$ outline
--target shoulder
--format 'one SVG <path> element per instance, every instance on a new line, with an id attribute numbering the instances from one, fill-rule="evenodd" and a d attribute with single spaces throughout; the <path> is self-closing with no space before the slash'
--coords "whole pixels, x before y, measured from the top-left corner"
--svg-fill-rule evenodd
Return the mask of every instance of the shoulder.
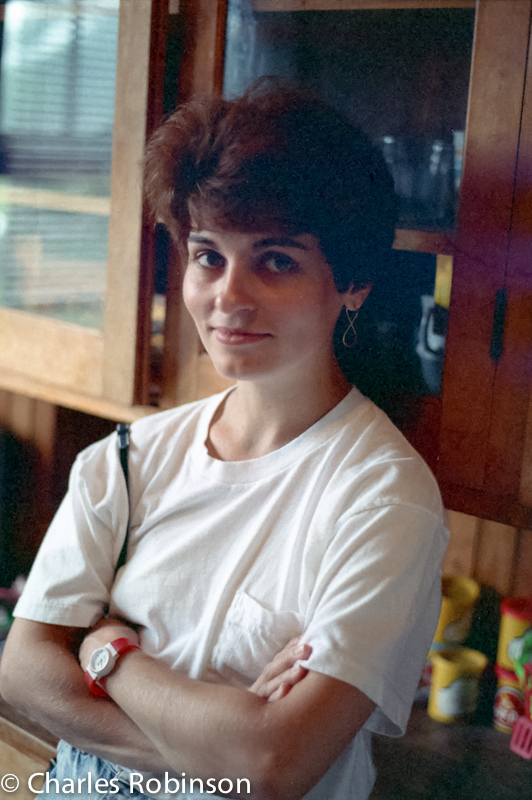
<path id="1" fill-rule="evenodd" d="M 130 427 L 130 440 L 132 448 L 149 448 L 157 445 L 162 441 L 168 442 L 174 437 L 183 435 L 193 437 L 197 426 L 206 410 L 211 406 L 216 406 L 220 400 L 221 395 L 216 395 L 153 414 L 136 421 Z"/>
<path id="2" fill-rule="evenodd" d="M 183 435 L 193 437 L 197 426 L 202 416 L 212 405 L 214 409 L 224 395 L 220 394 L 163 411 L 159 411 L 137 420 L 130 425 L 130 447 L 132 452 L 137 449 L 148 450 L 162 442 L 167 443 L 177 436 Z M 78 460 L 85 461 L 96 458 L 117 447 L 117 435 L 113 433 L 89 446 L 78 454 Z"/>
<path id="3" fill-rule="evenodd" d="M 371 401 L 354 390 L 352 406 L 343 418 L 340 435 L 335 437 L 339 456 L 336 460 L 337 468 L 331 482 L 336 486 L 336 493 L 344 497 L 345 503 L 353 513 L 373 507 L 402 504 L 417 506 L 442 518 L 444 513 L 439 488 L 431 471 L 423 459 L 384 413 Z"/>
<path id="4" fill-rule="evenodd" d="M 193 441 L 198 427 L 205 415 L 220 402 L 222 395 L 215 395 L 205 399 L 149 415 L 132 423 L 130 427 L 129 448 L 128 458 L 131 469 L 135 472 L 137 465 L 143 470 L 152 468 L 155 462 L 165 458 L 165 453 L 187 450 Z M 103 439 L 89 446 L 78 454 L 72 472 L 71 480 L 78 478 L 93 481 L 98 475 L 102 479 L 118 473 L 122 481 L 120 463 L 118 457 L 118 435 L 113 432 Z"/>

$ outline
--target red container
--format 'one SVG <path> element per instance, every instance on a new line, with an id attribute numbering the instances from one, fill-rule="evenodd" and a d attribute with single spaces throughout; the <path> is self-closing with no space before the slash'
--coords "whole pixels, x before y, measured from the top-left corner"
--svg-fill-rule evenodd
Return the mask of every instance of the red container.
<path id="1" fill-rule="evenodd" d="M 528 629 L 532 627 L 532 597 L 510 597 L 502 601 L 501 606 L 501 618 L 497 656 L 497 663 L 505 669 L 513 671 L 514 667 L 512 659 L 512 647 L 515 640 L 521 638 Z"/>
<path id="2" fill-rule="evenodd" d="M 495 670 L 498 680 L 494 703 L 493 717 L 494 727 L 498 730 L 507 733 L 512 733 L 515 724 L 520 716 L 524 715 L 525 708 L 524 699 L 524 694 L 520 686 L 518 678 L 514 673 L 496 665 Z"/>

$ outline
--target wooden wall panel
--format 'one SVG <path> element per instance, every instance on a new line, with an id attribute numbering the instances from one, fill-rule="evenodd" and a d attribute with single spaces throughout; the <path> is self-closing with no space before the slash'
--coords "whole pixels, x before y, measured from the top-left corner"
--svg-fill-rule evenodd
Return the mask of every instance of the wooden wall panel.
<path id="1" fill-rule="evenodd" d="M 480 583 L 490 586 L 495 589 L 502 595 L 508 595 L 512 593 L 513 575 L 515 564 L 517 541 L 517 533 L 515 529 L 499 523 L 485 520 L 481 520 L 479 524 L 477 549 L 473 577 Z"/>
<path id="2" fill-rule="evenodd" d="M 462 575 L 469 576 L 473 574 L 479 522 L 478 518 L 454 511 L 448 511 L 451 536 L 448 548 L 443 563 L 443 573 L 449 575 Z"/>
<path id="3" fill-rule="evenodd" d="M 34 423 L 34 416 L 37 401 L 25 396 L 14 396 L 11 408 L 11 412 L 10 419 L 12 432 L 24 441 L 29 441 L 33 439 L 35 430 Z"/>
<path id="4" fill-rule="evenodd" d="M 528 417 L 525 438 L 523 458 L 521 470 L 520 500 L 526 505 L 532 508 L 532 391 L 531 393 L 528 412 Z"/>
<path id="5" fill-rule="evenodd" d="M 448 549 L 443 562 L 443 573 L 450 575 L 467 575 L 494 589 L 504 596 L 515 595 L 532 595 L 532 530 L 518 530 L 506 525 L 453 511 L 448 511 L 451 537 Z"/>
<path id="6" fill-rule="evenodd" d="M 518 556 L 513 584 L 513 594 L 518 595 L 532 596 L 532 530 L 522 530 L 519 534 Z"/>

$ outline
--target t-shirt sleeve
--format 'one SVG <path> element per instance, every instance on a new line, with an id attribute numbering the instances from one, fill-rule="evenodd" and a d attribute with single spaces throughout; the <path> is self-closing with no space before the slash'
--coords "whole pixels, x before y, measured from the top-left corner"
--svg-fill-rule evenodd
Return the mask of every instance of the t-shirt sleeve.
<path id="1" fill-rule="evenodd" d="M 415 691 L 436 627 L 441 605 L 441 563 L 448 540 L 448 533 L 441 515 L 413 505 L 392 504 L 361 511 L 342 521 L 323 558 L 313 592 L 310 619 L 304 638 L 314 649 L 307 664 L 309 668 L 340 679 L 356 686 L 375 702 L 377 707 L 366 725 L 372 731 L 394 736 L 401 735 L 406 727 Z"/>
<path id="2" fill-rule="evenodd" d="M 44 538 L 15 611 L 16 616 L 41 622 L 79 627 L 90 627 L 101 617 L 108 600 L 114 577 L 114 570 L 126 532 L 128 517 L 128 501 L 124 478 L 117 453 L 116 436 L 112 435 L 83 451 L 77 458 L 71 471 L 68 490 Z"/>

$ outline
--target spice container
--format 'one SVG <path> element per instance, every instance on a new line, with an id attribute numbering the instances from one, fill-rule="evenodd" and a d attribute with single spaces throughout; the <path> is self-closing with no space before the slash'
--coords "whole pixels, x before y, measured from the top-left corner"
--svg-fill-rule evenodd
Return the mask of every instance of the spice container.
<path id="1" fill-rule="evenodd" d="M 495 665 L 495 671 L 497 678 L 497 688 L 494 701 L 493 720 L 495 729 L 505 733 L 512 733 L 515 724 L 518 718 L 524 714 L 524 694 L 521 688 L 518 678 L 515 673 L 505 669 L 499 665 Z"/>
<path id="2" fill-rule="evenodd" d="M 433 668 L 428 707 L 428 714 L 433 718 L 442 722 L 451 722 L 469 718 L 476 710 L 478 698 L 479 680 L 488 662 L 487 656 L 480 652 L 469 648 L 457 647 L 432 653 L 432 660 Z"/>
<path id="3" fill-rule="evenodd" d="M 471 578 L 463 576 L 443 576 L 442 581 L 442 606 L 437 628 L 434 637 L 434 642 L 446 645 L 454 645 L 463 643 L 469 634 L 474 606 L 480 593 L 480 585 Z"/>

